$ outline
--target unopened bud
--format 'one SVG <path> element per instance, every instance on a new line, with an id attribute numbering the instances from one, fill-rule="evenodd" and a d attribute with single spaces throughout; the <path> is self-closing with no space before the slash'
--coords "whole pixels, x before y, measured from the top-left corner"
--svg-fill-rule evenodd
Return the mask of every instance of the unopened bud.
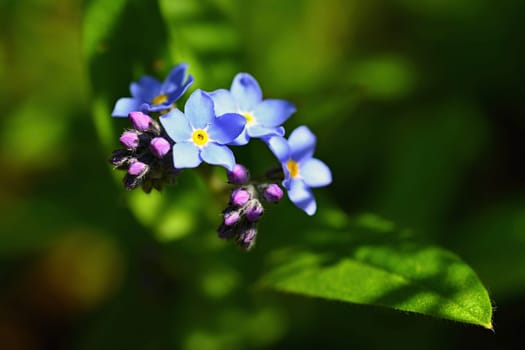
<path id="1" fill-rule="evenodd" d="M 246 211 L 246 215 L 247 219 L 251 222 L 255 222 L 256 221 L 263 215 L 264 209 L 260 202 L 256 199 L 253 199 L 248 205 Z"/>
<path id="2" fill-rule="evenodd" d="M 136 188 L 143 182 L 144 178 L 145 177 L 142 177 L 131 175 L 129 173 L 125 175 L 123 180 L 124 184 L 124 187 L 128 190 L 132 190 Z"/>
<path id="3" fill-rule="evenodd" d="M 242 207 L 243 206 L 249 201 L 251 196 L 249 192 L 245 189 L 241 188 L 236 188 L 232 193 L 231 197 L 231 201 L 234 206 Z"/>
<path id="4" fill-rule="evenodd" d="M 140 131 L 145 131 L 149 128 L 152 121 L 151 117 L 141 112 L 130 112 L 128 116 L 134 128 Z"/>
<path id="5" fill-rule="evenodd" d="M 223 214 L 224 220 L 225 221 L 223 221 L 226 226 L 231 226 L 235 224 L 239 221 L 240 217 L 240 215 L 238 211 L 232 210 L 228 210 Z"/>
<path id="6" fill-rule="evenodd" d="M 276 203 L 280 201 L 282 199 L 283 195 L 283 191 L 279 185 L 275 184 L 270 184 L 265 188 L 263 192 L 263 196 L 265 200 L 271 203 Z"/>
<path id="7" fill-rule="evenodd" d="M 148 170 L 148 165 L 145 164 L 145 163 L 138 161 L 134 161 L 136 162 L 131 163 L 128 169 L 128 174 L 135 176 L 141 176 L 145 174 Z"/>
<path id="8" fill-rule="evenodd" d="M 233 237 L 235 234 L 235 230 L 233 227 L 229 226 L 228 226 L 223 223 L 218 229 L 218 236 L 223 239 L 228 239 L 233 238 Z"/>
<path id="9" fill-rule="evenodd" d="M 110 156 L 109 160 L 110 163 L 118 168 L 120 168 L 126 165 L 129 160 L 130 151 L 123 149 L 113 150 L 111 157 Z"/>
<path id="10" fill-rule="evenodd" d="M 171 147 L 170 143 L 164 138 L 162 137 L 156 137 L 151 140 L 150 144 L 150 148 L 153 153 L 159 158 L 161 158 L 166 155 L 169 151 Z"/>
<path id="11" fill-rule="evenodd" d="M 236 164 L 233 169 L 232 171 L 227 171 L 227 176 L 229 183 L 234 184 L 243 184 L 247 181 L 248 177 L 248 172 L 246 168 L 242 165 L 240 164 Z"/>
<path id="12" fill-rule="evenodd" d="M 252 248 L 255 243 L 255 239 L 257 234 L 257 230 L 255 226 L 256 225 L 251 225 L 251 226 L 242 231 L 237 240 L 237 242 L 241 248 L 248 250 Z"/>
<path id="13" fill-rule="evenodd" d="M 133 150 L 137 148 L 139 144 L 139 138 L 138 134 L 132 131 L 126 131 L 120 136 L 119 141 L 127 148 Z"/>

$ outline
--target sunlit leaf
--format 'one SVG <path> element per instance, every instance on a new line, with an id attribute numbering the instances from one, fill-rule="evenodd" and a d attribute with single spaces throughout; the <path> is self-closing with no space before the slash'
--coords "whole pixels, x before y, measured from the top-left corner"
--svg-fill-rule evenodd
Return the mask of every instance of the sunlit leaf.
<path id="1" fill-rule="evenodd" d="M 262 280 L 262 285 L 283 291 L 323 298 L 362 304 L 380 305 L 404 311 L 408 311 L 482 326 L 491 329 L 492 306 L 487 292 L 472 269 L 452 253 L 438 247 L 419 244 L 405 237 L 405 232 L 386 232 L 382 229 L 376 231 L 377 221 L 371 228 L 363 232 L 360 224 L 352 226 L 340 231 L 311 231 L 304 234 L 304 240 L 310 243 L 305 247 L 294 246 L 276 251 L 272 256 L 271 263 L 273 268 Z M 370 216 L 364 222 L 370 221 Z"/>

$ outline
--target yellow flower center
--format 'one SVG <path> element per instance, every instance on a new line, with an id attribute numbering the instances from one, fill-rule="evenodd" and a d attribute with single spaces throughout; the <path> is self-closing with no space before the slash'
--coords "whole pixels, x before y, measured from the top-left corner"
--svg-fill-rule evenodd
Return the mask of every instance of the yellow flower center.
<path id="1" fill-rule="evenodd" d="M 192 137 L 193 141 L 196 145 L 201 146 L 207 144 L 209 137 L 206 131 L 201 129 L 197 129 L 193 131 Z"/>
<path id="2" fill-rule="evenodd" d="M 246 120 L 247 124 L 251 124 L 255 119 L 253 115 L 249 112 L 241 112 L 241 114 Z"/>
<path id="3" fill-rule="evenodd" d="M 288 160 L 287 164 L 287 168 L 290 174 L 291 178 L 294 178 L 298 176 L 299 174 L 299 164 L 293 160 Z"/>
<path id="4" fill-rule="evenodd" d="M 156 96 L 152 99 L 152 102 L 154 105 L 161 104 L 167 101 L 168 100 L 168 96 L 165 94 L 161 94 Z"/>

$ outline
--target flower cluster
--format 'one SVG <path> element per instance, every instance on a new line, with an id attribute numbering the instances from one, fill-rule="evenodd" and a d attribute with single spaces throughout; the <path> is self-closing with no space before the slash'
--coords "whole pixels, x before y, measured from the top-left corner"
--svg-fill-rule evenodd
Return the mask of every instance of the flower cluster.
<path id="1" fill-rule="evenodd" d="M 122 133 L 119 140 L 123 147 L 114 151 L 109 160 L 117 169 L 126 170 L 126 174 L 124 177 L 124 185 L 126 189 L 131 190 L 136 188 L 142 185 L 143 190 L 148 193 L 154 188 L 160 191 L 165 183 L 173 183 L 177 174 L 180 170 L 172 166 L 170 155 L 173 143 L 162 129 L 158 122 L 142 112 L 135 111 L 128 114 L 132 127 Z"/>
<path id="2" fill-rule="evenodd" d="M 301 126 L 292 131 L 288 139 L 284 138 L 285 132 L 283 125 L 297 109 L 288 101 L 276 99 L 264 99 L 259 84 L 250 74 L 240 73 L 235 76 L 229 90 L 224 89 L 208 92 L 197 89 L 188 98 L 182 110 L 175 105 L 193 83 L 192 76 L 186 77 L 187 65 L 181 64 L 174 67 L 163 84 L 148 75 L 130 85 L 131 98 L 121 98 L 116 102 L 112 115 L 116 117 L 129 117 L 132 127 L 122 133 L 119 140 L 124 147 L 113 152 L 110 161 L 117 169 L 126 170 L 124 185 L 129 190 L 142 186 L 144 191 L 161 190 L 164 184 L 173 183 L 178 173 L 186 168 L 195 168 L 204 163 L 221 166 L 227 169 L 228 181 L 232 187 L 228 206 L 223 212 L 223 219 L 218 231 L 219 237 L 234 240 L 242 248 L 248 250 L 254 245 L 257 232 L 256 224 L 264 213 L 264 203 L 278 203 L 283 196 L 283 186 L 291 202 L 311 216 L 316 212 L 316 201 L 311 189 L 329 185 L 333 179 L 328 165 L 313 157 L 317 137 L 305 126 Z M 252 139 L 261 139 L 275 155 L 280 164 L 277 172 L 270 172 L 261 180 L 252 180 L 244 166 L 237 164 L 230 146 L 244 146 Z"/>
<path id="3" fill-rule="evenodd" d="M 232 171 L 227 171 L 227 176 L 230 184 L 237 185 L 231 192 L 230 199 L 228 206 L 223 212 L 223 221 L 218 229 L 219 237 L 226 239 L 234 239 L 240 247 L 248 250 L 255 244 L 255 240 L 257 233 L 256 224 L 262 216 L 264 212 L 264 208 L 262 201 L 269 203 L 278 203 L 283 196 L 283 192 L 278 184 L 272 183 L 257 184 L 250 181 L 247 170 L 244 166 L 237 164 Z"/>

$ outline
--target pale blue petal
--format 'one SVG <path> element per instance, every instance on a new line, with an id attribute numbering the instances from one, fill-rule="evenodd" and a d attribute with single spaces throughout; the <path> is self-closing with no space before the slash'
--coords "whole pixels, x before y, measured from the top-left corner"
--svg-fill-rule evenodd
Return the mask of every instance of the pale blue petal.
<path id="1" fill-rule="evenodd" d="M 231 145 L 236 146 L 240 146 L 248 144 L 249 140 L 250 139 L 246 129 L 246 127 L 237 138 L 228 144 Z"/>
<path id="2" fill-rule="evenodd" d="M 298 207 L 304 211 L 310 216 L 315 214 L 317 207 L 314 195 L 305 183 L 301 180 L 293 180 L 289 182 L 288 192 L 288 196 L 291 201 Z"/>
<path id="3" fill-rule="evenodd" d="M 213 122 L 215 118 L 214 108 L 212 98 L 200 89 L 196 89 L 190 96 L 185 106 L 185 114 L 190 123 L 193 128 L 199 129 L 203 129 Z"/>
<path id="4" fill-rule="evenodd" d="M 273 127 L 273 128 L 266 127 L 259 125 L 255 125 L 255 126 L 247 128 L 248 135 L 253 138 L 266 138 L 274 136 L 282 136 L 284 130 L 281 128 L 277 128 Z"/>
<path id="5" fill-rule="evenodd" d="M 223 166 L 232 172 L 235 165 L 235 161 L 234 154 L 228 147 L 211 142 L 207 144 L 207 146 L 202 149 L 201 154 L 202 160 L 210 164 Z"/>
<path id="6" fill-rule="evenodd" d="M 286 139 L 280 136 L 273 136 L 268 139 L 264 140 L 272 152 L 277 158 L 279 162 L 284 163 L 288 161 L 290 157 L 290 148 Z"/>
<path id="7" fill-rule="evenodd" d="M 198 166 L 202 161 L 200 154 L 200 149 L 191 142 L 177 142 L 173 147 L 173 160 L 175 168 L 194 168 Z"/>
<path id="8" fill-rule="evenodd" d="M 152 99 L 160 93 L 161 89 L 161 83 L 156 79 L 150 76 L 144 76 L 139 79 L 139 81 L 135 83 L 135 82 L 130 85 L 130 89 L 132 96 L 145 102 L 150 103 Z"/>
<path id="9" fill-rule="evenodd" d="M 177 142 L 184 141 L 191 139 L 192 133 L 192 129 L 185 115 L 181 111 L 177 109 L 173 109 L 168 113 L 162 116 L 160 116 L 159 120 L 162 125 L 167 133 L 173 141 Z"/>
<path id="10" fill-rule="evenodd" d="M 143 108 L 142 107 L 142 111 L 153 112 L 157 112 L 169 109 L 172 107 L 171 103 L 162 103 L 164 104 L 159 104 L 155 105 L 143 104 L 147 107 Z"/>
<path id="11" fill-rule="evenodd" d="M 246 73 L 240 73 L 235 76 L 231 87 L 231 91 L 234 98 L 237 103 L 242 110 L 247 112 L 252 110 L 262 99 L 262 92 L 260 87 L 257 81 L 250 74 Z"/>
<path id="12" fill-rule="evenodd" d="M 291 154 L 291 158 L 297 162 L 301 163 L 300 162 L 306 159 L 311 158 L 314 152 L 316 143 L 316 138 L 314 134 L 305 126 L 300 126 L 295 129 L 291 134 L 288 139 L 288 143 L 290 147 Z"/>
<path id="13" fill-rule="evenodd" d="M 142 101 L 138 99 L 132 98 L 120 98 L 116 103 L 114 108 L 112 112 L 112 116 L 117 117 L 127 117 L 130 112 L 136 111 L 140 111 L 141 109 Z"/>
<path id="14" fill-rule="evenodd" d="M 212 99 L 214 103 L 215 112 L 216 116 L 220 116 L 227 113 L 234 113 L 238 112 L 238 108 L 234 98 L 230 91 L 224 89 L 220 89 L 209 93 L 209 94 Z"/>
<path id="15" fill-rule="evenodd" d="M 314 158 L 310 158 L 299 164 L 299 173 L 303 179 L 306 185 L 310 187 L 320 187 L 329 185 L 332 181 L 332 175 L 330 170 L 328 166 L 323 162 L 318 159 Z"/>
<path id="16" fill-rule="evenodd" d="M 232 113 L 228 113 L 214 119 L 208 130 L 208 133 L 211 139 L 212 140 L 220 144 L 226 144 L 231 142 L 239 136 L 243 130 L 246 124 L 246 119 L 242 116 L 238 114 Z"/>
<path id="17" fill-rule="evenodd" d="M 295 106 L 291 103 L 284 100 L 267 99 L 257 104 L 253 110 L 253 114 L 259 124 L 261 124 L 267 127 L 277 127 L 283 124 L 296 110 Z"/>
<path id="18" fill-rule="evenodd" d="M 282 162 L 281 165 L 284 175 L 284 179 L 282 183 L 283 187 L 288 188 L 289 188 L 290 185 L 289 185 L 292 180 L 293 182 L 293 179 L 291 178 L 289 170 L 287 166 L 287 162 Z"/>
<path id="19" fill-rule="evenodd" d="M 175 66 L 170 72 L 162 85 L 161 90 L 162 93 L 169 94 L 183 85 L 183 81 L 188 67 L 188 65 L 184 63 Z"/>

